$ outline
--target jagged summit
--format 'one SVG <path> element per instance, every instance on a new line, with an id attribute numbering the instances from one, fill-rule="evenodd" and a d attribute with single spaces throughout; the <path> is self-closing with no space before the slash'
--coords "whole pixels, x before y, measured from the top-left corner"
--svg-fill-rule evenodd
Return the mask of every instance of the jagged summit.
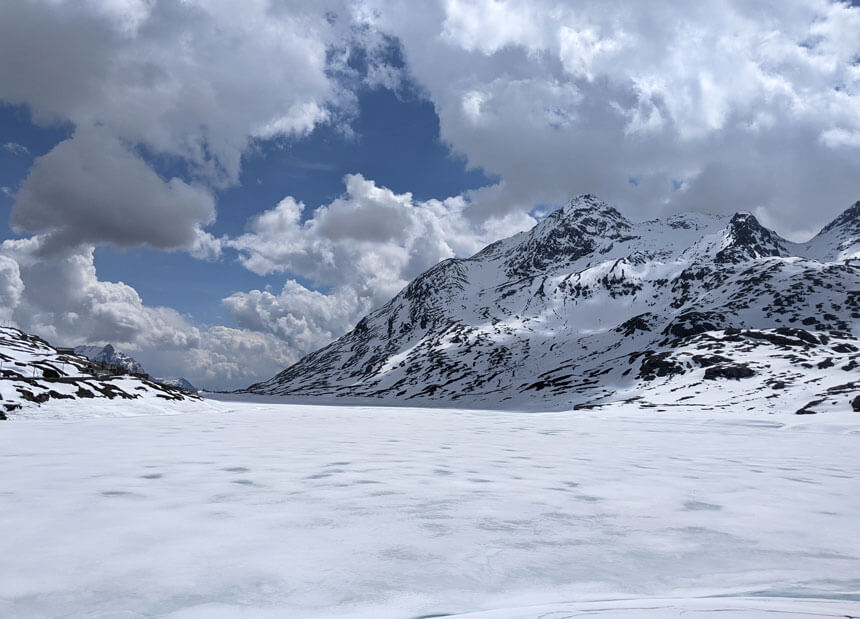
<path id="1" fill-rule="evenodd" d="M 87 358 L 92 361 L 110 366 L 121 368 L 129 373 L 144 374 L 145 372 L 143 366 L 128 354 L 116 350 L 113 345 L 109 344 L 103 346 L 91 345 L 75 346 L 75 353 Z"/>
<path id="2" fill-rule="evenodd" d="M 549 268 L 558 268 L 593 252 L 612 246 L 616 241 L 628 239 L 632 224 L 615 209 L 591 194 L 586 194 L 571 200 L 566 206 L 553 212 L 532 229 L 490 246 L 478 254 L 476 258 L 503 259 L 505 267 L 507 277 L 524 277 Z"/>
<path id="3" fill-rule="evenodd" d="M 249 391 L 294 396 L 369 398 L 400 403 L 453 403 L 458 405 L 545 409 L 592 405 L 636 397 L 646 402 L 684 400 L 692 406 L 728 399 L 764 409 L 795 406 L 812 395 L 829 406 L 846 405 L 843 394 L 860 390 L 857 371 L 860 366 L 860 266 L 821 250 L 821 256 L 784 240 L 745 212 L 727 218 L 693 213 L 634 224 L 593 195 L 583 195 L 548 216 L 532 229 L 492 244 L 470 258 L 445 260 L 418 277 L 383 307 L 362 318 L 354 330 Z"/>
<path id="4" fill-rule="evenodd" d="M 607 217 L 619 219 L 626 221 L 620 213 L 613 207 L 593 194 L 583 194 L 570 199 L 562 208 L 553 211 L 550 216 L 556 215 L 567 217 L 587 218 L 600 217 Z"/>
<path id="5" fill-rule="evenodd" d="M 731 217 L 726 230 L 726 242 L 724 246 L 715 256 L 715 262 L 735 262 L 772 256 L 786 256 L 785 240 L 775 233 L 763 227 L 753 215 L 748 213 L 737 213 Z"/>

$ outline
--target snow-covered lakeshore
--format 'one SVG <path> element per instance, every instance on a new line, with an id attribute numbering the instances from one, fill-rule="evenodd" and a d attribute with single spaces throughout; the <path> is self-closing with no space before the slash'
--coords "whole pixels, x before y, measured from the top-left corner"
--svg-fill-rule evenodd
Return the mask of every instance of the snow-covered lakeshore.
<path id="1" fill-rule="evenodd" d="M 860 414 L 836 413 L 811 416 L 615 410 L 537 413 L 289 405 L 206 400 L 194 414 L 42 420 L 14 418 L 0 427 L 0 531 L 0 617 L 53 617 L 410 617 L 475 613 L 475 617 L 672 617 L 725 616 L 740 617 L 860 615 L 860 485 Z"/>

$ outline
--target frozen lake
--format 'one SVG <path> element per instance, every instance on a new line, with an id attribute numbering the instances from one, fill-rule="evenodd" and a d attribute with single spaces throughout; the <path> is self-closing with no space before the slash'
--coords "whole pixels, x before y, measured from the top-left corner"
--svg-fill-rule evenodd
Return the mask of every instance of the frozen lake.
<path id="1" fill-rule="evenodd" d="M 38 421 L 16 420 L 0 424 L 0 617 L 410 617 L 475 613 L 474 617 L 707 617 L 840 616 L 860 614 L 860 414 L 832 414 L 813 417 L 684 413 L 524 413 L 356 407 L 322 407 L 223 401 L 208 412 L 173 415 Z"/>

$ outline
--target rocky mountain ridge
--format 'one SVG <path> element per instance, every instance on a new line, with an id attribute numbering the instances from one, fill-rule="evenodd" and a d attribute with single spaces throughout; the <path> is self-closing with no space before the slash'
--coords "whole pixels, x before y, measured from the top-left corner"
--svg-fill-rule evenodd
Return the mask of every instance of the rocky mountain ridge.
<path id="1" fill-rule="evenodd" d="M 90 360 L 67 349 L 56 348 L 41 338 L 10 327 L 0 327 L 0 418 L 26 407 L 38 406 L 50 402 L 82 400 L 136 400 L 169 401 L 200 400 L 197 396 L 172 386 L 161 384 L 140 373 L 133 374 L 120 367 Z"/>
<path id="2" fill-rule="evenodd" d="M 804 409 L 817 412 L 846 406 L 860 391 L 860 202 L 852 206 L 806 244 L 791 243 L 765 227 L 749 212 L 726 217 L 690 213 L 635 224 L 593 195 L 583 195 L 551 214 L 530 230 L 493 243 L 470 258 L 444 260 L 414 280 L 387 304 L 365 317 L 349 333 L 264 382 L 249 386 L 248 392 L 295 397 L 348 398 L 395 403 L 545 409 L 597 406 L 631 400 L 647 407 L 678 404 L 708 408 L 732 405 L 763 410 Z"/>

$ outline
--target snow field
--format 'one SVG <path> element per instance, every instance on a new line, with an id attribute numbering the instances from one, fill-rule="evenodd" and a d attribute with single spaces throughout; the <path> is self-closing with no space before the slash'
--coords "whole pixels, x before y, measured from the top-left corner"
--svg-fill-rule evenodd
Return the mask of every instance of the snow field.
<path id="1" fill-rule="evenodd" d="M 791 415 L 590 412 L 534 413 L 287 405 L 209 401 L 210 412 L 165 416 L 38 421 L 19 419 L 0 426 L 0 531 L 0 617 L 407 617 L 474 613 L 474 617 L 694 617 L 715 615 L 741 617 L 860 615 L 860 491 L 860 415 L 836 413 L 801 419 Z"/>

